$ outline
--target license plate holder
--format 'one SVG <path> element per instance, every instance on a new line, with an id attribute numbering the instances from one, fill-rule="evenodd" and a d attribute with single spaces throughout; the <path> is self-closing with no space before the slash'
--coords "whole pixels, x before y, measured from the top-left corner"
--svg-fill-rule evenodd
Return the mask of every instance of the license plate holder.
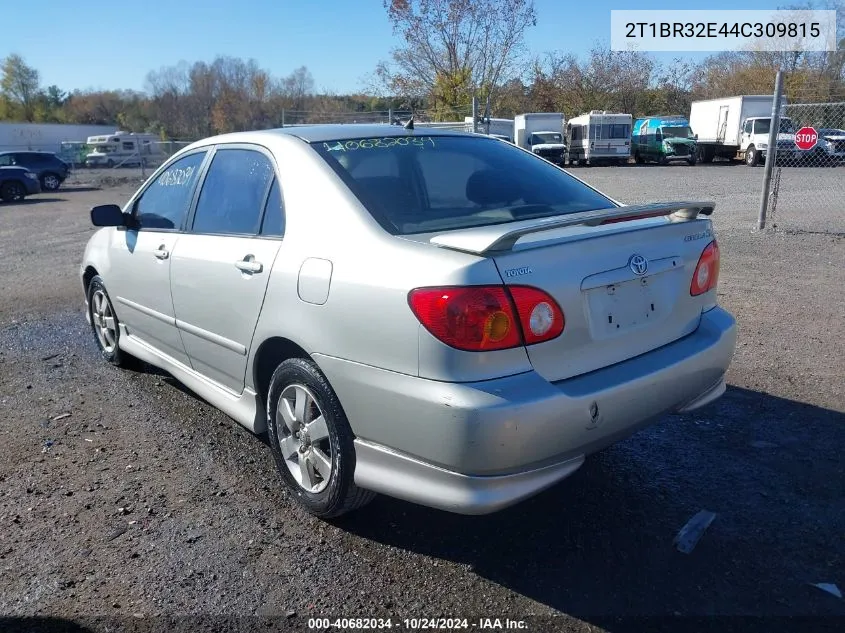
<path id="1" fill-rule="evenodd" d="M 590 317 L 590 325 L 594 338 L 609 338 L 652 323 L 657 321 L 662 311 L 662 306 L 653 287 L 653 280 L 649 277 L 641 277 L 633 280 L 592 289 L 586 292 Z"/>

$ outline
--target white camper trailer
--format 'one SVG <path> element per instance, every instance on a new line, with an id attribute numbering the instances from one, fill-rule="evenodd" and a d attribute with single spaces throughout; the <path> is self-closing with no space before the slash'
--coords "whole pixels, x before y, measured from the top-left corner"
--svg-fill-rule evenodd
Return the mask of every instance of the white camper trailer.
<path id="1" fill-rule="evenodd" d="M 92 167 L 139 166 L 143 160 L 145 165 L 154 165 L 163 158 L 159 138 L 153 134 L 139 134 L 117 131 L 111 134 L 88 137 L 87 144 L 92 150 L 85 156 L 85 166 Z"/>
<path id="2" fill-rule="evenodd" d="M 698 160 L 711 163 L 716 156 L 730 160 L 743 160 L 752 167 L 766 157 L 772 109 L 773 95 L 742 95 L 732 97 L 704 100 L 692 102 L 689 120 L 691 130 L 697 137 Z M 795 129 L 791 120 L 783 115 L 782 108 L 777 140 L 777 151 L 779 157 L 794 157 L 797 152 L 794 142 Z M 781 103 L 784 107 L 787 102 L 784 97 Z"/>
<path id="3" fill-rule="evenodd" d="M 563 165 L 566 147 L 563 135 L 565 120 L 563 113 L 527 113 L 518 115 L 514 119 L 514 143 L 519 146 L 558 165 Z"/>
<path id="4" fill-rule="evenodd" d="M 491 118 L 477 123 L 476 128 L 478 133 L 484 134 L 513 142 L 514 134 L 514 120 L 505 118 Z M 473 132 L 473 118 L 469 116 L 465 118 L 465 129 L 469 132 Z"/>
<path id="5" fill-rule="evenodd" d="M 567 125 L 568 164 L 591 165 L 602 163 L 626 164 L 631 156 L 631 133 L 633 118 L 631 114 L 594 110 L 588 113 L 572 118 Z"/>

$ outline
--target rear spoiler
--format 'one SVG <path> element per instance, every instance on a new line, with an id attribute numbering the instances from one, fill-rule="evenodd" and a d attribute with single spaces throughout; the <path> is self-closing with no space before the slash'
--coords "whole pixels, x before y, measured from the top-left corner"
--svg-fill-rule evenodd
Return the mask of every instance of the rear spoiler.
<path id="1" fill-rule="evenodd" d="M 430 239 L 431 244 L 461 251 L 482 255 L 511 250 L 520 238 L 531 233 L 577 225 L 596 226 L 604 224 L 654 217 L 668 216 L 670 222 L 688 221 L 695 220 L 699 215 L 710 216 L 715 208 L 715 202 L 671 202 L 639 205 L 629 205 L 588 211 L 549 218 L 535 219 L 460 230 L 437 235 Z"/>

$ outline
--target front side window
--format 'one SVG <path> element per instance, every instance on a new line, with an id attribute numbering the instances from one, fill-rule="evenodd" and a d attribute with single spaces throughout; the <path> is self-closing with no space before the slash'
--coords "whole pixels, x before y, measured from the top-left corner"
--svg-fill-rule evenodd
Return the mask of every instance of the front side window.
<path id="1" fill-rule="evenodd" d="M 312 147 L 330 164 L 373 215 L 389 231 L 395 234 L 410 234 L 489 225 L 533 218 L 547 217 L 616 206 L 611 201 L 542 158 L 533 156 L 511 145 L 480 137 L 410 135 L 406 137 L 392 137 L 313 143 Z M 377 174 L 370 169 L 361 177 L 357 168 L 377 157 L 385 169 Z"/>
<path id="2" fill-rule="evenodd" d="M 744 128 L 744 132 L 747 134 L 751 134 L 753 121 L 746 121 Z"/>
<path id="3" fill-rule="evenodd" d="M 268 189 L 274 176 L 274 168 L 269 158 L 259 151 L 239 148 L 222 148 L 215 153 L 202 186 L 191 231 L 198 233 L 225 234 L 244 234 L 253 235 L 259 232 L 262 212 Z"/>
<path id="4" fill-rule="evenodd" d="M 4 155 L 0 155 L 0 167 L 5 166 L 13 166 L 17 164 L 14 158 L 14 155 L 10 154 L 6 154 Z"/>
<path id="5" fill-rule="evenodd" d="M 134 213 L 137 228 L 150 230 L 161 229 L 180 229 L 190 203 L 199 173 L 199 169 L 206 154 L 205 150 L 186 156 L 169 165 L 143 193 L 135 204 Z"/>

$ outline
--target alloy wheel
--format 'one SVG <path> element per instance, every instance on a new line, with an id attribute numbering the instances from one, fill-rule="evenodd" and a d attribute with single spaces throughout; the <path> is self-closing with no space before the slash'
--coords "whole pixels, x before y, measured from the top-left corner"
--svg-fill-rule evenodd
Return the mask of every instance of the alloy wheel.
<path id="1" fill-rule="evenodd" d="M 312 392 L 302 384 L 291 384 L 284 389 L 279 399 L 276 414 L 276 427 L 278 431 L 278 441 L 284 461 L 295 481 L 305 490 L 312 493 L 320 493 L 328 486 L 333 466 L 333 454 L 327 424 L 322 411 Z"/>

